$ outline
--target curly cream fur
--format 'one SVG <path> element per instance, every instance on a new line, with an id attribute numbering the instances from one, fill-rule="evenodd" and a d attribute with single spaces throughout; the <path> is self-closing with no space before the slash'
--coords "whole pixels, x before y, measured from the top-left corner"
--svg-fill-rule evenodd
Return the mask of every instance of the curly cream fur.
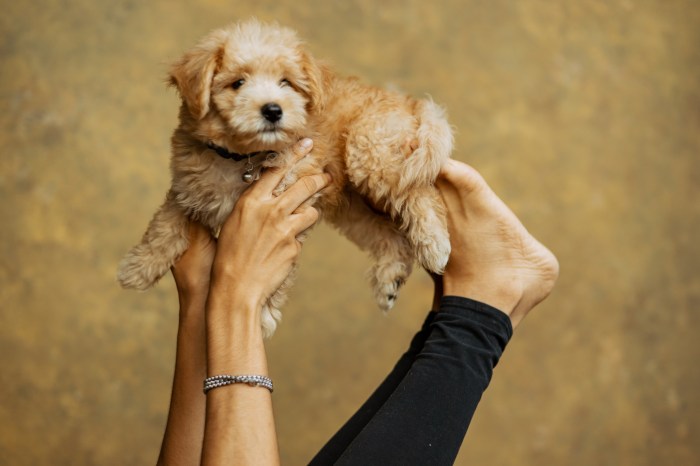
<path id="1" fill-rule="evenodd" d="M 292 30 L 274 25 L 268 25 L 252 20 L 212 32 L 172 66 L 169 83 L 177 87 L 181 97 L 180 122 L 172 137 L 172 184 L 165 201 L 155 215 L 141 241 L 126 255 L 119 267 L 118 279 L 125 288 L 147 289 L 159 280 L 187 248 L 187 225 L 190 220 L 201 221 L 216 234 L 247 184 L 240 179 L 246 164 L 223 159 L 205 146 L 208 140 L 233 152 L 244 153 L 264 150 L 277 151 L 280 156 L 266 165 L 284 166 L 290 162 L 289 146 L 305 135 L 315 140 L 312 154 L 290 171 L 278 188 L 280 192 L 303 175 L 323 170 L 331 174 L 334 182 L 311 201 L 331 224 L 374 258 L 369 278 L 380 308 L 387 311 L 394 305 L 399 289 L 410 273 L 414 259 L 433 272 L 443 271 L 450 251 L 444 208 L 433 184 L 441 165 L 451 154 L 453 138 L 443 110 L 429 99 L 420 99 L 366 85 L 354 78 L 339 77 L 310 55 Z M 293 272 L 268 300 L 263 310 L 262 326 L 267 336 L 272 335 L 281 315 L 279 311 L 293 282 Z M 273 101 L 283 109 L 283 117 L 274 124 L 264 118 L 260 107 Z M 242 78 L 245 82 L 236 90 L 231 85 Z"/>

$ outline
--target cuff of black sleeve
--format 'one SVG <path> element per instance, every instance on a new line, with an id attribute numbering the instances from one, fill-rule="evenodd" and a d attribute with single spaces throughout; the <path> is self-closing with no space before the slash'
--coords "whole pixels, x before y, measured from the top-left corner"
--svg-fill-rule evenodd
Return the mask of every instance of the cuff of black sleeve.
<path id="1" fill-rule="evenodd" d="M 481 321 L 486 324 L 496 325 L 506 331 L 508 339 L 512 338 L 513 330 L 511 320 L 505 313 L 485 303 L 468 298 L 459 296 L 442 296 L 440 304 L 440 312 L 463 315 L 465 310 L 470 311 L 471 317 Z"/>

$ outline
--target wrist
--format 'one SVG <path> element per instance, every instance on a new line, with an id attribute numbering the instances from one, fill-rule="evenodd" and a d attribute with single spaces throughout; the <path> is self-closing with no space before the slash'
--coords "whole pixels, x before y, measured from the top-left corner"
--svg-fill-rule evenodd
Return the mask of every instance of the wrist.
<path id="1" fill-rule="evenodd" d="M 227 288 L 220 294 L 214 286 L 207 303 L 206 324 L 208 368 L 209 375 L 215 375 L 232 372 L 239 373 L 253 373 L 265 375 L 268 371 L 264 357 L 264 349 L 263 336 L 260 321 L 261 306 L 255 301 L 235 293 L 230 293 Z"/>
<path id="2" fill-rule="evenodd" d="M 194 293 L 185 292 L 178 289 L 179 311 L 179 316 L 181 323 L 186 321 L 197 320 L 203 320 L 207 299 L 208 293 L 207 291 Z"/>
<path id="3" fill-rule="evenodd" d="M 237 285 L 230 280 L 213 280 L 206 306 L 207 327 L 213 338 L 221 339 L 230 336 L 235 332 L 239 338 L 241 333 L 255 337 L 257 333 L 261 333 L 260 318 L 263 302 L 256 293 Z"/>
<path id="4" fill-rule="evenodd" d="M 213 293 L 217 299 L 229 301 L 236 301 L 237 304 L 243 304 L 247 307 L 262 307 L 265 301 L 265 297 L 263 292 L 263 288 L 259 280 L 250 279 L 246 273 L 241 273 L 239 268 L 226 262 L 222 263 L 215 261 L 212 271 L 211 278 L 211 284 L 209 290 L 210 295 Z"/>
<path id="5" fill-rule="evenodd" d="M 227 275 L 216 275 L 212 280 L 208 295 L 207 304 L 208 312 L 223 312 L 227 313 L 232 312 L 248 314 L 259 313 L 264 303 L 261 293 L 258 288 L 236 279 L 236 277 Z"/>

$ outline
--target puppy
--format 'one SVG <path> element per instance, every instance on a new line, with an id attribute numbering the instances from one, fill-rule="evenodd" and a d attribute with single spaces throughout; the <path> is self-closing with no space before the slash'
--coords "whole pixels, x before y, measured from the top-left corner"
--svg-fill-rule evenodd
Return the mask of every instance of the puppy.
<path id="1" fill-rule="evenodd" d="M 374 259 L 369 277 L 380 308 L 386 311 L 393 307 L 399 290 L 411 272 L 414 259 L 431 272 L 442 273 L 451 250 L 443 205 L 433 184 L 444 161 L 450 156 L 454 139 L 442 109 L 430 100 L 415 98 L 363 84 L 355 78 L 340 77 L 310 55 L 292 30 L 251 20 L 213 31 L 171 67 L 169 80 L 182 97 L 178 126 L 172 137 L 172 185 L 138 245 L 130 250 L 119 266 L 118 279 L 123 287 L 147 290 L 161 278 L 188 247 L 188 221 L 200 221 L 216 235 L 240 195 L 266 166 L 289 167 L 291 145 L 304 136 L 314 139 L 313 152 L 293 168 L 278 187 L 279 193 L 301 176 L 326 170 L 334 180 L 313 202 L 324 218 Z M 261 324 L 267 337 L 275 331 L 292 277 L 293 273 L 264 305 Z"/>

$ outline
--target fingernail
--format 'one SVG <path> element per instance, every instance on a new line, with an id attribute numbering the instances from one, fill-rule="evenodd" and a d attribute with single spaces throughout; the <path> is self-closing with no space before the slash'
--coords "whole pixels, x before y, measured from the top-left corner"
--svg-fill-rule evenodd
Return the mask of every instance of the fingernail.
<path id="1" fill-rule="evenodd" d="M 309 138 L 305 138 L 300 141 L 300 147 L 303 149 L 308 149 L 312 147 L 313 143 L 313 141 Z"/>

